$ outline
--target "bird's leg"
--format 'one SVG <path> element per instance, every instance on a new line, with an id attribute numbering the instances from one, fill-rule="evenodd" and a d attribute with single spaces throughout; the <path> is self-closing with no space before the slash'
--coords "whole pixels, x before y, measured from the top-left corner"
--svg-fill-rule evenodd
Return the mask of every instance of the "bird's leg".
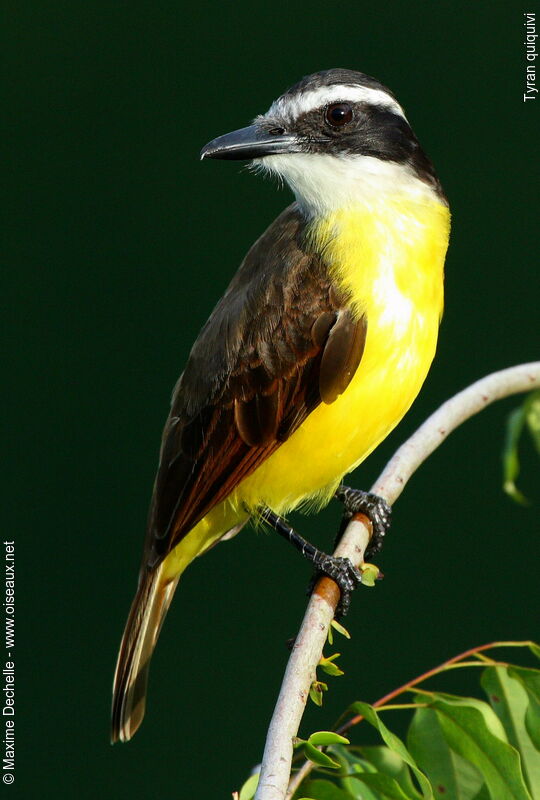
<path id="1" fill-rule="evenodd" d="M 283 517 L 276 514 L 269 508 L 263 508 L 260 512 L 260 518 L 287 540 L 306 558 L 313 563 L 318 572 L 330 577 L 339 587 L 341 594 L 341 599 L 335 615 L 343 616 L 347 613 L 350 603 L 351 592 L 361 583 L 361 573 L 348 558 L 336 557 L 327 554 L 319 550 L 294 530 Z"/>
<path id="2" fill-rule="evenodd" d="M 371 557 L 382 549 L 384 538 L 390 526 L 391 520 L 391 507 L 383 498 L 375 494 L 341 485 L 333 496 L 344 504 L 345 510 L 338 536 L 338 542 L 351 518 L 356 514 L 361 513 L 367 516 L 372 523 L 373 533 L 366 551 L 366 559 Z"/>

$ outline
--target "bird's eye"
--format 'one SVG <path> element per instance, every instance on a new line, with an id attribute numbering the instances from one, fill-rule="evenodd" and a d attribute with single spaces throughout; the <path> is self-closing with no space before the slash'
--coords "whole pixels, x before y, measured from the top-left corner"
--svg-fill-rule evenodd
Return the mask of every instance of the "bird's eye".
<path id="1" fill-rule="evenodd" d="M 341 127 L 350 122 L 353 118 L 353 112 L 351 106 L 345 103 L 338 103 L 327 106 L 325 113 L 325 121 L 333 127 Z"/>

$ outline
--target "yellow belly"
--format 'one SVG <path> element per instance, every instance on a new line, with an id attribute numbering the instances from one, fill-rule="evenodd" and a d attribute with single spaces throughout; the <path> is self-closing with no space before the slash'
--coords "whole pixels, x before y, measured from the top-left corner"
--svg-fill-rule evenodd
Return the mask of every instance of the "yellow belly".
<path id="1" fill-rule="evenodd" d="M 378 201 L 372 205 L 337 212 L 316 223 L 311 233 L 337 283 L 350 293 L 355 314 L 366 314 L 368 322 L 366 345 L 360 366 L 345 392 L 332 404 L 318 406 L 293 435 L 222 503 L 197 525 L 168 558 L 167 573 L 174 574 L 236 524 L 248 518 L 246 508 L 255 509 L 264 504 L 281 514 L 309 500 L 321 505 L 328 501 L 340 480 L 360 463 L 388 434 L 406 413 L 422 386 L 435 353 L 439 323 L 443 307 L 443 269 L 449 234 L 449 213 L 447 207 L 438 201 L 398 196 Z"/>
<path id="2" fill-rule="evenodd" d="M 237 489 L 238 500 L 252 507 L 264 502 L 278 512 L 289 510 L 310 497 L 318 494 L 322 503 L 329 497 L 344 474 L 355 468 L 386 436 L 404 415 L 419 392 L 435 353 L 439 323 L 443 306 L 443 268 L 449 233 L 449 212 L 445 206 L 436 202 L 426 205 L 395 197 L 375 208 L 342 211 L 319 223 L 312 232 L 337 282 L 351 292 L 355 313 L 366 314 L 368 322 L 366 346 L 360 366 L 346 391 L 331 405 L 321 404 L 285 444 Z"/>

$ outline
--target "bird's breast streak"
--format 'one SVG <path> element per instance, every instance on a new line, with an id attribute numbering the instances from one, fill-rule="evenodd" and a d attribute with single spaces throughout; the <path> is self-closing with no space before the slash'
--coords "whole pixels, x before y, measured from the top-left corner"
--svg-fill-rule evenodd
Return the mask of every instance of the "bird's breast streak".
<path id="1" fill-rule="evenodd" d="M 331 404 L 321 403 L 291 437 L 236 490 L 236 502 L 253 508 L 264 502 L 278 512 L 284 512 L 310 497 L 324 503 L 341 477 L 361 462 L 402 418 L 419 392 L 435 353 L 439 323 L 443 305 L 443 265 L 448 242 L 449 211 L 440 201 L 396 197 L 372 206 L 335 212 L 313 226 L 312 235 L 316 248 L 325 253 L 325 261 L 335 281 L 349 294 L 354 312 L 367 317 L 367 340 L 362 360 L 353 379 L 343 394 Z"/>

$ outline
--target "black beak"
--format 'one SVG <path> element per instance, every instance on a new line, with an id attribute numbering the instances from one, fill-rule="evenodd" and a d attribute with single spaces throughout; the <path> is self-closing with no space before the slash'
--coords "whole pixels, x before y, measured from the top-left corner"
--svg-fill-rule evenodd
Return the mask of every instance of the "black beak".
<path id="1" fill-rule="evenodd" d="M 252 125 L 215 138 L 204 146 L 201 152 L 201 160 L 207 158 L 238 160 L 244 159 L 249 160 L 271 155 L 295 152 L 299 151 L 298 143 L 296 137 L 285 132 L 281 133 L 277 131 L 272 133 L 261 130 L 258 125 Z"/>

